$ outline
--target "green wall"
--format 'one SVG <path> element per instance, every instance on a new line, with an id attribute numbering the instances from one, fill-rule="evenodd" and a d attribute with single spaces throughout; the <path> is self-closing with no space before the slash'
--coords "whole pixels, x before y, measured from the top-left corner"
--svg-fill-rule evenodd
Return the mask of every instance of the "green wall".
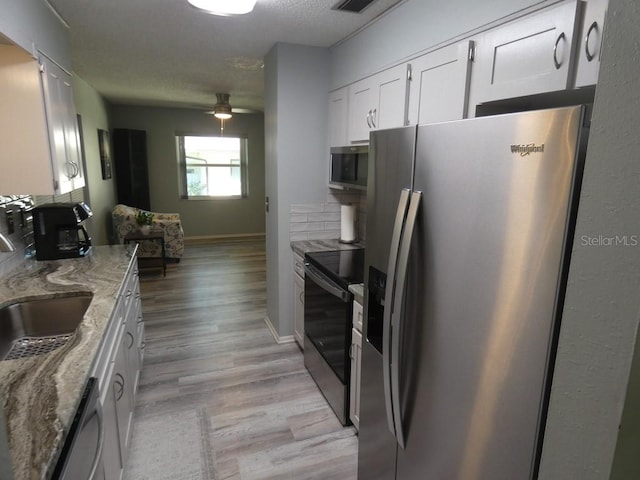
<path id="1" fill-rule="evenodd" d="M 232 119 L 225 122 L 225 136 L 247 135 L 249 142 L 248 150 L 249 156 L 249 198 L 226 200 L 187 200 L 180 198 L 179 191 L 178 163 L 175 140 L 175 134 L 204 134 L 213 136 L 221 134 L 219 120 L 198 110 L 187 109 L 112 105 L 110 110 L 111 128 L 128 128 L 146 131 L 151 209 L 158 212 L 176 212 L 180 214 L 186 237 L 206 237 L 261 234 L 265 233 L 264 203 L 265 187 L 264 114 L 235 114 Z"/>
<path id="2" fill-rule="evenodd" d="M 108 106 L 100 94 L 81 78 L 74 76 L 73 82 L 74 101 L 77 113 L 81 116 L 81 123 L 86 171 L 85 201 L 92 209 L 94 215 L 87 225 L 94 245 L 101 245 L 108 244 L 111 237 L 111 210 L 116 203 L 115 186 L 114 179 L 104 180 L 102 178 L 97 129 L 109 130 Z"/>

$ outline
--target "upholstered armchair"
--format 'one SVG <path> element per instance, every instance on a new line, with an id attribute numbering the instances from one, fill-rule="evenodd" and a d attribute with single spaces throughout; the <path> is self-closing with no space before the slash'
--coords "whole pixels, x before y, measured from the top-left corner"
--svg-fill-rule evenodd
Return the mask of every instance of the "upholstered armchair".
<path id="1" fill-rule="evenodd" d="M 184 250 L 184 233 L 182 228 L 179 214 L 175 213 L 166 213 L 152 212 L 153 216 L 151 228 L 161 228 L 164 232 L 165 254 L 167 258 L 178 259 L 182 257 Z M 124 238 L 128 233 L 136 231 L 140 228 L 136 221 L 136 216 L 141 209 L 121 204 L 117 204 L 112 211 L 112 218 L 113 228 L 119 242 L 122 243 Z M 138 255 L 142 257 L 149 256 L 159 256 L 161 247 L 157 242 L 149 241 L 141 242 L 138 252 Z"/>

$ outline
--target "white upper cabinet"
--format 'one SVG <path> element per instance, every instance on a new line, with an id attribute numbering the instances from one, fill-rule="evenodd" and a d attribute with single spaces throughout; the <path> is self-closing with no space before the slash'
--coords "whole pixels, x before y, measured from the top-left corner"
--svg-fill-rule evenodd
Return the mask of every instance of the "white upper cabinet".
<path id="1" fill-rule="evenodd" d="M 567 89 L 572 87 L 575 38 L 578 30 L 577 26 L 579 1 L 572 1 L 511 22 L 483 34 L 478 41 L 472 96 L 477 103 Z"/>
<path id="2" fill-rule="evenodd" d="M 374 93 L 374 81 L 371 76 L 349 86 L 348 122 L 347 123 L 347 140 L 350 142 L 367 142 L 369 139 L 369 133 L 374 127 L 372 121 L 373 117 L 377 112 L 376 97 Z"/>
<path id="3" fill-rule="evenodd" d="M 604 24 L 608 4 L 608 0 L 586 0 L 586 4 L 583 9 L 582 22 L 581 20 L 577 48 L 577 66 L 575 87 L 581 87 L 595 85 L 597 81 L 600 64 L 601 47 L 605 25 Z"/>
<path id="4" fill-rule="evenodd" d="M 348 87 L 343 88 L 330 92 L 329 105 L 329 143 L 330 147 L 347 145 L 347 129 L 348 95 Z"/>
<path id="5" fill-rule="evenodd" d="M 411 77 L 409 91 L 408 118 L 409 124 L 421 124 L 462 119 L 466 117 L 466 110 L 471 61 L 470 56 L 473 42 L 465 41 L 458 44 L 451 45 L 419 57 L 411 61 Z"/>
<path id="6" fill-rule="evenodd" d="M 81 158 L 79 132 L 71 82 L 71 76 L 55 63 L 41 54 L 40 59 L 43 92 L 52 154 L 52 162 L 54 166 L 54 178 L 58 183 L 58 193 L 65 193 L 84 186 L 85 184 Z"/>
<path id="7" fill-rule="evenodd" d="M 0 103 L 3 107 L 0 111 L 0 151 L 3 173 L 0 177 L 0 191 L 4 194 L 22 194 L 45 195 L 65 193 L 84 186 L 84 177 L 80 155 L 79 133 L 71 86 L 71 75 L 44 56 L 38 61 L 19 47 L 11 45 L 0 45 Z"/>
<path id="8" fill-rule="evenodd" d="M 348 120 L 347 127 L 347 139 L 349 143 L 368 142 L 370 130 L 398 127 L 406 125 L 408 82 L 407 64 L 402 64 L 361 80 L 349 86 Z"/>

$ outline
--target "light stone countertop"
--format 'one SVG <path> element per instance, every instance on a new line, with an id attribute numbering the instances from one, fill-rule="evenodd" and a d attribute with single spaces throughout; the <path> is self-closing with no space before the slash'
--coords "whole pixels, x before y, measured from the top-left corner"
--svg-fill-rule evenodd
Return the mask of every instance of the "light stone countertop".
<path id="1" fill-rule="evenodd" d="M 93 297 L 82 322 L 71 340 L 63 346 L 49 353 L 23 359 L 0 361 L 0 460 L 5 464 L 0 470 L 6 467 L 6 459 L 10 456 L 13 467 L 13 480 L 49 479 L 79 402 L 123 284 L 127 270 L 134 259 L 135 245 L 94 246 L 88 257 L 50 261 L 39 261 L 29 259 L 0 279 L 0 307 L 25 300 L 63 296 L 81 292 L 91 292 Z"/>
<path id="2" fill-rule="evenodd" d="M 344 250 L 348 250 L 364 248 L 365 244 L 358 242 L 352 244 L 342 243 L 337 239 L 328 239 L 326 240 L 308 240 L 292 241 L 290 242 L 292 250 L 296 253 L 302 256 L 308 252 Z"/>

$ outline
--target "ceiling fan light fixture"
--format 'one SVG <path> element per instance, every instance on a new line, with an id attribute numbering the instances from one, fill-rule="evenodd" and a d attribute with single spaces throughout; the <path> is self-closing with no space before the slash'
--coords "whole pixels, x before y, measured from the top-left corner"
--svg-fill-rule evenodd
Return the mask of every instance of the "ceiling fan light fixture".
<path id="1" fill-rule="evenodd" d="M 256 0 L 187 0 L 189 4 L 207 13 L 215 15 L 224 16 L 240 15 L 250 13 L 255 6 Z"/>
<path id="2" fill-rule="evenodd" d="M 222 119 L 226 120 L 232 118 L 232 109 L 229 103 L 229 94 L 224 94 L 216 93 L 217 101 L 214 107 L 213 111 L 216 118 Z"/>

